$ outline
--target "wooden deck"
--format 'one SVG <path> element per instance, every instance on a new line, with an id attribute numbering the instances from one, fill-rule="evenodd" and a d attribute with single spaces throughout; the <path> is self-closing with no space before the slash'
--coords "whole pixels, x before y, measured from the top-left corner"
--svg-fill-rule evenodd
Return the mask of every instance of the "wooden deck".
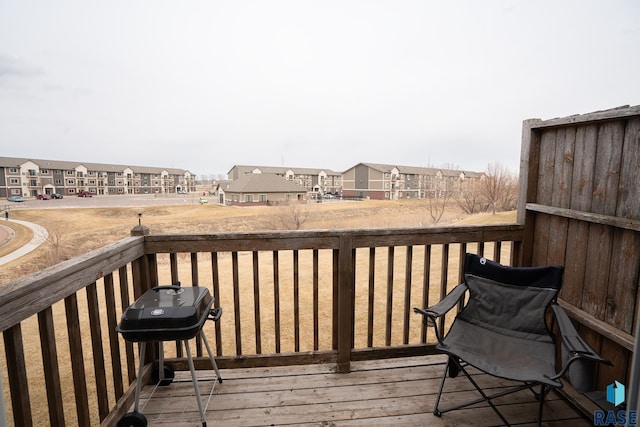
<path id="1" fill-rule="evenodd" d="M 434 402 L 445 360 L 442 356 L 352 362 L 352 372 L 347 374 L 334 373 L 334 365 L 310 365 L 263 368 L 221 370 L 223 384 L 216 383 L 206 413 L 208 425 L 241 426 L 282 426 L 286 425 L 353 426 L 389 425 L 398 426 L 500 426 L 500 420 L 486 404 L 448 413 L 439 418 L 432 414 Z M 178 372 L 171 386 L 156 388 L 149 401 L 153 386 L 143 387 L 141 406 L 150 426 L 200 426 L 200 420 L 189 372 Z M 531 392 L 523 391 L 496 401 L 505 417 L 514 425 L 535 426 L 538 403 Z M 592 422 L 554 391 L 547 398 L 543 414 L 544 426 L 593 426 Z M 464 377 L 446 381 L 444 404 L 458 402 L 479 396 Z M 214 375 L 212 371 L 198 371 L 202 400 L 206 406 L 212 389 Z M 477 372 L 475 379 L 497 391 L 509 385 L 509 381 L 499 380 Z"/>

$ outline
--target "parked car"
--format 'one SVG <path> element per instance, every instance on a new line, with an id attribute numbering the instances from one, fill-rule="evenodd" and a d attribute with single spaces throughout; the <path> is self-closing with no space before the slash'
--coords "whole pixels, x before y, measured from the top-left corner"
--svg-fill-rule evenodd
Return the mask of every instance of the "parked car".
<path id="1" fill-rule="evenodd" d="M 77 196 L 80 197 L 92 197 L 92 195 L 89 191 L 83 190 L 82 190 L 78 192 Z"/>
<path id="2" fill-rule="evenodd" d="M 51 198 L 51 196 L 47 194 L 39 194 L 35 197 L 39 200 L 50 200 Z"/>
<path id="3" fill-rule="evenodd" d="M 6 199 L 10 202 L 24 202 L 24 201 L 23 197 L 19 196 L 11 196 Z"/>
<path id="4" fill-rule="evenodd" d="M 208 203 L 208 199 L 204 198 L 205 197 L 200 197 L 199 199 L 199 203 L 202 204 L 206 204 Z"/>
<path id="5" fill-rule="evenodd" d="M 54 199 L 62 199 L 63 197 L 63 195 L 59 193 L 55 193 L 50 196 Z"/>

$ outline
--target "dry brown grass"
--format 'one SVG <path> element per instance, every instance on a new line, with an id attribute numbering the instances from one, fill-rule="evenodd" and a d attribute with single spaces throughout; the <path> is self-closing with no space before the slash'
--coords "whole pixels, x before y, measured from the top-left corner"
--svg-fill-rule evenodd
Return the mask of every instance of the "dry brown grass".
<path id="1" fill-rule="evenodd" d="M 13 222 L 7 221 L 3 221 L 1 224 L 13 230 L 14 235 L 12 239 L 5 244 L 0 245 L 0 257 L 4 256 L 18 249 L 28 243 L 33 237 L 33 233 L 31 229 L 20 224 Z"/>
<path id="2" fill-rule="evenodd" d="M 46 227 L 52 235 L 57 236 L 57 242 L 48 244 L 17 261 L 2 267 L 0 284 L 44 267 L 49 263 L 80 254 L 128 236 L 138 222 L 137 213 L 143 211 L 142 223 L 150 228 L 152 233 L 205 233 L 227 231 L 248 231 L 273 229 L 274 224 L 286 222 L 291 213 L 287 207 L 271 208 L 266 207 L 232 208 L 213 205 L 144 208 L 41 210 L 26 210 L 14 213 L 14 218 L 34 222 Z M 431 225 L 427 204 L 417 200 L 388 202 L 374 201 L 309 205 L 304 206 L 304 221 L 301 228 L 308 229 L 399 227 Z M 43 382 L 37 319 L 33 318 L 22 323 L 24 338 L 32 399 L 32 409 L 39 425 L 47 424 L 47 409 Z M 250 355 L 255 349 L 253 286 L 251 253 L 240 253 L 240 264 L 249 268 L 241 268 L 241 316 L 243 320 L 243 352 Z M 263 332 L 262 353 L 275 352 L 275 345 L 271 332 L 275 325 L 273 317 L 273 277 L 270 257 L 260 256 L 261 328 Z M 293 338 L 287 334 L 293 330 L 292 287 L 293 265 L 287 253 L 280 257 L 282 351 L 293 351 Z M 359 250 L 356 268 L 356 347 L 366 347 L 366 309 L 368 296 L 368 250 Z M 301 350 L 311 350 L 313 345 L 313 321 L 310 307 L 312 303 L 311 281 L 300 278 Z M 465 216 L 452 204 L 439 225 L 463 221 L 468 224 L 514 222 L 515 213 Z M 384 345 L 386 294 L 386 283 L 379 283 L 375 293 L 376 302 L 374 347 Z M 331 301 L 331 253 L 320 253 L 320 301 Z M 68 339 L 65 327 L 64 305 L 60 303 L 53 307 L 56 323 L 56 340 L 59 346 L 59 355 L 68 355 Z M 224 354 L 235 354 L 235 340 L 233 310 L 225 310 L 222 347 Z M 320 306 L 321 348 L 330 348 L 331 303 Z M 405 273 L 397 270 L 394 278 L 393 313 L 403 313 Z M 63 394 L 72 396 L 71 368 L 68 360 L 60 360 Z M 376 277 L 386 277 L 388 251 L 381 250 L 376 253 Z M 170 275 L 168 256 L 159 256 L 159 277 L 169 281 Z M 222 286 L 220 305 L 233 308 L 233 289 Z M 87 382 L 91 390 L 93 374 L 90 370 L 90 336 L 82 337 L 86 344 Z M 180 255 L 179 277 L 190 277 L 190 265 L 186 255 Z M 300 266 L 301 276 L 311 271 L 311 258 L 301 252 Z M 208 254 L 203 254 L 203 259 L 199 261 L 202 277 L 211 277 Z M 86 294 L 78 292 L 80 319 L 86 319 Z M 66 419 L 71 422 L 75 417 L 73 401 L 65 402 Z M 416 249 L 414 256 L 416 263 L 415 276 L 421 277 L 420 263 L 423 249 Z M 397 248 L 395 252 L 396 263 L 402 266 L 405 248 Z M 221 283 L 231 283 L 231 271 L 220 270 Z M 393 319 L 393 331 L 402 329 L 402 317 L 398 316 Z M 440 279 L 439 268 L 432 267 L 431 277 L 436 284 Z M 420 291 L 412 293 L 412 305 L 420 305 Z M 7 368 L 3 349 L 0 342 L 0 358 L 3 371 Z M 440 297 L 437 284 L 430 296 L 432 302 Z M 229 265 L 228 254 L 221 254 L 220 265 Z M 433 259 L 440 259 L 440 248 L 434 248 Z M 451 264 L 456 264 L 457 251 L 452 250 Z M 99 300 L 104 301 L 102 286 L 98 286 Z M 400 344 L 400 336 L 394 333 L 393 344 Z M 458 278 L 451 276 L 448 283 L 454 284 Z M 103 327 L 103 336 L 107 336 L 106 323 Z M 412 337 L 419 331 L 412 328 Z M 5 381 L 4 392 L 9 392 Z"/>

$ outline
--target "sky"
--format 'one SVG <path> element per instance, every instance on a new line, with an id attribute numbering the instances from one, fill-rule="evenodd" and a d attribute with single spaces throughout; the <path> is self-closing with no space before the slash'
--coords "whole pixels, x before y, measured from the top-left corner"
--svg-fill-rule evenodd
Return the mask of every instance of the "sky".
<path id="1" fill-rule="evenodd" d="M 533 118 L 549 119 L 640 103 L 640 2 L 636 0 L 538 0 L 534 1 L 292 0 L 187 0 L 175 1 L 141 0 L 77 1 L 0 0 L 0 156 L 177 168 L 186 169 L 202 177 L 225 175 L 235 164 L 319 168 L 342 172 L 361 162 L 414 166 L 450 167 L 483 172 L 490 163 L 499 163 L 518 173 L 523 120 Z"/>

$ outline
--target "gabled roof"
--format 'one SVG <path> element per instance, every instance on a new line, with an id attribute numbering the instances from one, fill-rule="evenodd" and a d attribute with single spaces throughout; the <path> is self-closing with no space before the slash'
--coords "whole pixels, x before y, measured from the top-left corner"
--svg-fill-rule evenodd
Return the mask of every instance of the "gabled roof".
<path id="1" fill-rule="evenodd" d="M 359 163 L 358 165 L 362 165 L 381 172 L 391 172 L 395 167 L 401 174 L 424 175 L 434 175 L 440 171 L 442 175 L 451 176 L 458 176 L 462 173 L 469 177 L 479 177 L 483 174 L 480 172 L 476 172 L 439 168 L 435 168 L 421 167 L 373 163 Z M 356 165 L 349 169 L 353 169 Z"/>
<path id="2" fill-rule="evenodd" d="M 84 167 L 91 171 L 110 172 L 121 172 L 126 169 L 129 168 L 136 173 L 141 173 L 160 174 L 163 170 L 172 175 L 182 175 L 186 173 L 190 173 L 188 170 L 173 168 L 138 166 L 98 163 L 86 162 L 79 162 L 41 159 L 18 158 L 6 157 L 0 157 L 0 167 L 18 167 L 26 162 L 30 161 L 38 165 L 40 168 L 51 169 L 71 170 L 80 166 Z"/>
<path id="3" fill-rule="evenodd" d="M 306 193 L 306 189 L 292 181 L 287 180 L 284 178 L 274 174 L 248 174 L 242 176 L 235 180 L 231 181 L 222 187 L 225 192 L 240 193 Z"/>
<path id="4" fill-rule="evenodd" d="M 236 167 L 241 174 L 248 174 L 253 172 L 254 170 L 259 169 L 264 174 L 272 174 L 285 175 L 287 171 L 293 171 L 295 175 L 317 175 L 321 172 L 324 172 L 328 175 L 341 175 L 341 172 L 337 172 L 330 169 L 307 168 L 287 167 L 261 166 L 239 165 L 234 165 L 229 172 Z"/>

